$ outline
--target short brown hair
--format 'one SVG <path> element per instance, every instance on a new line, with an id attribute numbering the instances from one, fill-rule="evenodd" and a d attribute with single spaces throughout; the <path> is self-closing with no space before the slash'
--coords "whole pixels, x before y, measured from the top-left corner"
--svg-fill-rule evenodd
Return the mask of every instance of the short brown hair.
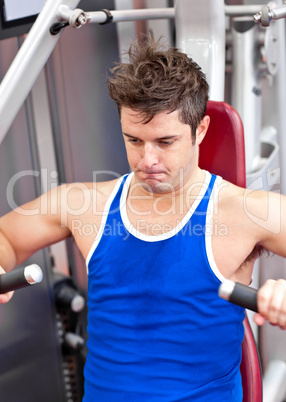
<path id="1" fill-rule="evenodd" d="M 131 45 L 128 52 L 130 63 L 119 62 L 111 71 L 111 75 L 108 79 L 108 88 L 110 96 L 116 103 L 120 114 L 122 107 L 127 107 L 142 114 L 144 123 L 151 121 L 154 116 L 159 113 L 165 111 L 172 112 L 179 109 L 179 117 L 181 122 L 191 126 L 193 142 L 195 142 L 197 128 L 206 113 L 209 87 L 204 74 L 199 66 L 189 57 L 174 47 L 164 50 L 160 42 L 160 40 L 156 41 L 152 32 L 150 32 L 143 43 L 136 41 Z"/>

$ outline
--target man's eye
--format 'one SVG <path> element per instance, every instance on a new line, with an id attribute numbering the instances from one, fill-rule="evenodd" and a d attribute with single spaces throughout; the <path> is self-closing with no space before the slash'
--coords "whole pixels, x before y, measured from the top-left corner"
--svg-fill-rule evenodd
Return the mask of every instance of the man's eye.
<path id="1" fill-rule="evenodd" d="M 163 145 L 167 146 L 172 144 L 174 142 L 172 141 L 160 141 L 160 144 Z"/>
<path id="2" fill-rule="evenodd" d="M 136 144 L 140 142 L 140 140 L 136 139 L 128 139 L 128 143 L 129 142 L 133 144 Z"/>

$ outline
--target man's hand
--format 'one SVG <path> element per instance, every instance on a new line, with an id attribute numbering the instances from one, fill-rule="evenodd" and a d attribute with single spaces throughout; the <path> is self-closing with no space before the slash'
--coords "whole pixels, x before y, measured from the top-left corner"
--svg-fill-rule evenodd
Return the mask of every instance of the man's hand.
<path id="1" fill-rule="evenodd" d="M 0 294 L 0 303 L 7 303 L 12 297 L 14 293 L 14 291 L 9 292 L 4 294 Z M 6 273 L 2 267 L 0 265 L 0 275 L 4 274 Z"/>
<path id="2" fill-rule="evenodd" d="M 276 281 L 271 279 L 266 281 L 264 285 L 258 290 L 257 301 L 259 314 L 255 314 L 254 319 L 255 323 L 260 326 L 264 324 L 267 319 L 271 325 L 278 326 L 282 329 L 286 330 L 286 280 L 280 279 Z"/>

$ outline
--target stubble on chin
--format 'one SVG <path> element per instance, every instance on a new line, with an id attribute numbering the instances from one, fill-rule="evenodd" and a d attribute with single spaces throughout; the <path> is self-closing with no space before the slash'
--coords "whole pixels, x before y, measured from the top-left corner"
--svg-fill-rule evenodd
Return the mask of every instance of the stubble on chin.
<path id="1" fill-rule="evenodd" d="M 151 194 L 164 194 L 173 193 L 175 190 L 173 186 L 169 183 L 162 183 L 158 182 L 156 183 L 152 183 L 143 182 L 141 185 L 143 190 Z"/>

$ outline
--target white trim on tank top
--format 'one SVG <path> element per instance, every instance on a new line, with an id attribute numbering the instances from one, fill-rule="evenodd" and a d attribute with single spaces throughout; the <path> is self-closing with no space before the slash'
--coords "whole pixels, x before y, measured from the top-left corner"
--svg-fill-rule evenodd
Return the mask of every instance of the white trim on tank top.
<path id="1" fill-rule="evenodd" d="M 209 202 L 206 217 L 205 242 L 206 253 L 209 264 L 214 274 L 220 282 L 224 282 L 226 279 L 221 273 L 218 268 L 215 261 L 213 253 L 212 240 L 212 232 L 213 226 L 212 222 L 214 210 L 215 202 L 219 191 L 219 187 L 222 182 L 222 177 L 217 176 L 213 187 L 211 196 L 212 202 Z M 206 230 L 210 227 L 210 231 Z"/>

